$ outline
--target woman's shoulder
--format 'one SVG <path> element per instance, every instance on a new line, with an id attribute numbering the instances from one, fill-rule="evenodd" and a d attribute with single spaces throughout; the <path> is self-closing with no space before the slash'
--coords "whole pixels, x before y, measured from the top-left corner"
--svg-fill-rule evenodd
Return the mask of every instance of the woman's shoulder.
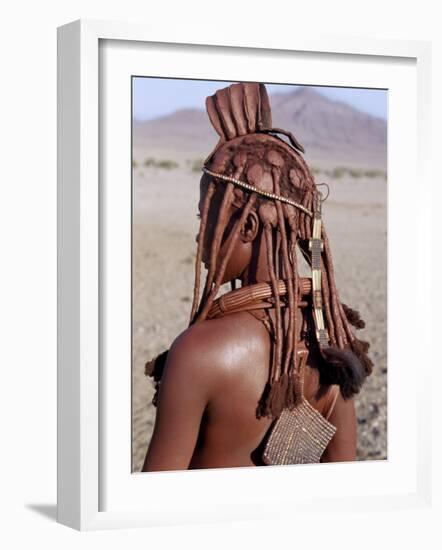
<path id="1" fill-rule="evenodd" d="M 195 370 L 206 368 L 209 363 L 211 367 L 219 367 L 211 370 L 222 371 L 224 366 L 230 368 L 243 363 L 245 357 L 250 358 L 250 354 L 262 354 L 268 352 L 268 335 L 264 326 L 246 312 L 238 312 L 222 318 L 207 320 L 192 325 L 185 330 L 174 340 L 169 353 L 168 362 L 172 360 Z"/>

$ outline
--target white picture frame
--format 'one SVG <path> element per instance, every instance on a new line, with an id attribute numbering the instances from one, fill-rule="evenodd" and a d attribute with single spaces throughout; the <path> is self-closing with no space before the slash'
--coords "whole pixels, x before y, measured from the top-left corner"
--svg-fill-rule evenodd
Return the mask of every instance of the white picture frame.
<path id="1" fill-rule="evenodd" d="M 430 432 L 430 403 L 423 389 L 429 386 L 431 359 L 430 333 L 423 334 L 414 350 L 404 357 L 397 343 L 411 334 L 389 326 L 389 362 L 400 364 L 404 374 L 411 374 L 413 361 L 421 357 L 419 378 L 405 377 L 400 392 L 411 400 L 408 406 L 395 397 L 395 378 L 389 378 L 394 406 L 389 412 L 389 459 L 386 467 L 380 463 L 330 465 L 313 473 L 318 484 L 312 487 L 313 471 L 306 465 L 301 478 L 293 468 L 263 468 L 133 475 L 124 466 L 130 463 L 130 429 L 127 435 L 127 449 L 120 443 L 128 422 L 112 417 L 114 440 L 109 443 L 105 428 L 110 413 L 107 404 L 117 392 L 120 373 L 104 385 L 103 327 L 106 323 L 104 305 L 112 278 L 103 282 L 111 262 L 120 256 L 117 245 L 110 261 L 105 252 L 106 233 L 112 230 L 107 213 L 121 207 L 120 195 L 104 193 L 106 170 L 99 170 L 104 137 L 100 128 L 107 111 L 99 92 L 107 82 L 100 65 L 112 64 L 111 77 L 120 75 L 118 66 L 131 74 L 127 56 L 131 49 L 153 46 L 148 59 L 159 62 L 168 75 L 167 57 L 161 57 L 162 44 L 177 64 L 180 50 L 192 53 L 197 48 L 202 61 L 199 69 L 208 78 L 219 77 L 219 68 L 209 75 L 213 50 L 233 61 L 242 56 L 272 56 L 283 64 L 296 53 L 363 64 L 371 59 L 393 66 L 402 62 L 413 66 L 412 87 L 390 105 L 390 115 L 400 120 L 400 101 L 408 101 L 418 117 L 402 124 L 411 131 L 407 141 L 389 126 L 389 181 L 404 183 L 400 191 L 393 185 L 388 197 L 393 209 L 389 211 L 389 244 L 397 242 L 399 225 L 411 245 L 419 239 L 419 262 L 406 273 L 402 272 L 402 290 L 411 285 L 418 290 L 416 304 L 422 315 L 430 312 L 430 240 L 421 237 L 430 234 L 431 187 L 427 158 L 431 110 L 427 86 L 430 76 L 430 44 L 423 42 L 372 40 L 350 37 L 282 37 L 276 44 L 223 41 L 212 43 L 183 34 L 170 36 L 148 32 L 142 25 L 97 21 L 76 21 L 58 29 L 58 414 L 58 522 L 82 530 L 257 518 L 269 514 L 268 501 L 284 504 L 272 507 L 271 517 L 319 512 L 333 506 L 335 513 L 344 513 L 356 505 L 365 512 L 431 506 Z M 130 172 L 130 151 L 112 138 L 107 146 Z M 399 247 L 389 255 L 389 270 L 398 275 L 404 259 L 403 250 Z M 389 314 L 400 316 L 400 289 L 389 296 Z M 419 221 L 418 235 L 406 234 L 407 216 L 412 210 Z M 100 50 L 107 43 L 125 46 L 112 57 Z M 407 154 L 408 172 L 397 162 L 402 146 Z M 151 493 L 150 505 L 139 505 L 145 490 Z M 283 489 L 296 480 L 298 495 Z M 410 433 L 396 430 L 405 419 Z M 419 173 L 418 189 L 408 184 Z M 333 84 L 344 85 L 337 71 Z M 127 392 L 120 402 L 127 408 Z M 128 175 L 116 170 L 113 177 Z M 111 491 L 102 487 L 114 482 Z M 407 451 L 407 457 L 399 457 L 401 450 Z"/>

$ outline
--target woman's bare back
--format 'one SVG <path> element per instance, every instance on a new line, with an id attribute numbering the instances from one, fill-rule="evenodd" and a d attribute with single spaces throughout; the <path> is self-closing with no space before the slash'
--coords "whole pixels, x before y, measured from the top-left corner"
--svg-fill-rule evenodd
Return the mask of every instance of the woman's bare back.
<path id="1" fill-rule="evenodd" d="M 268 379 L 271 347 L 270 336 L 264 325 L 253 316 L 245 311 L 201 323 L 191 327 L 179 336 L 172 347 L 161 383 L 156 424 L 143 470 L 231 467 L 262 465 L 261 456 L 267 433 L 272 424 L 272 419 L 256 417 L 256 409 Z M 318 387 L 317 369 L 307 368 L 306 377 L 306 398 L 322 413 L 327 405 L 327 395 L 317 402 L 314 397 Z M 176 444 L 178 439 L 183 445 Z"/>

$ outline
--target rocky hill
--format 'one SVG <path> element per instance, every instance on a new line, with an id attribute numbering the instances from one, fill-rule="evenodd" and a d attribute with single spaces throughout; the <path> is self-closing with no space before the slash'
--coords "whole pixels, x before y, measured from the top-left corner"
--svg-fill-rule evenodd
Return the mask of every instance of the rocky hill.
<path id="1" fill-rule="evenodd" d="M 290 130 L 306 148 L 306 161 L 320 165 L 359 165 L 386 169 L 387 155 L 387 125 L 386 121 L 360 111 L 343 102 L 331 100 L 311 88 L 304 87 L 288 93 L 278 93 L 270 96 L 274 126 Z M 146 121 L 133 121 L 133 141 L 135 149 L 140 152 L 145 151 L 147 156 L 153 156 L 158 151 L 174 153 L 181 152 L 189 156 L 204 158 L 217 143 L 217 136 L 209 121 L 205 111 L 194 109 L 181 109 L 169 115 Z"/>

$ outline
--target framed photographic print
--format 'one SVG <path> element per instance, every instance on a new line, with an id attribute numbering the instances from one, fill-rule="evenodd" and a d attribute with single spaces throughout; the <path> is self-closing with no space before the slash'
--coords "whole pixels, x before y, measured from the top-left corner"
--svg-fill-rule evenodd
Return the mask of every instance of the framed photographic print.
<path id="1" fill-rule="evenodd" d="M 424 144 L 428 138 L 425 80 L 429 77 L 427 44 L 340 39 L 296 40 L 264 48 L 255 43 L 197 44 L 180 37 L 155 37 L 140 27 L 115 23 L 75 22 L 59 29 L 59 447 L 59 522 L 81 529 L 138 526 L 250 518 L 325 510 L 331 506 L 343 513 L 357 503 L 363 510 L 425 505 L 429 497 L 427 406 L 414 367 L 429 352 L 423 336 L 413 347 L 400 346 L 402 341 L 416 341 L 413 321 L 430 301 L 422 289 L 429 258 L 428 246 L 417 246 L 428 222 L 429 183 L 425 178 Z M 420 256 L 414 264 L 407 259 L 411 248 Z M 417 293 L 404 309 L 403 295 Z"/>

